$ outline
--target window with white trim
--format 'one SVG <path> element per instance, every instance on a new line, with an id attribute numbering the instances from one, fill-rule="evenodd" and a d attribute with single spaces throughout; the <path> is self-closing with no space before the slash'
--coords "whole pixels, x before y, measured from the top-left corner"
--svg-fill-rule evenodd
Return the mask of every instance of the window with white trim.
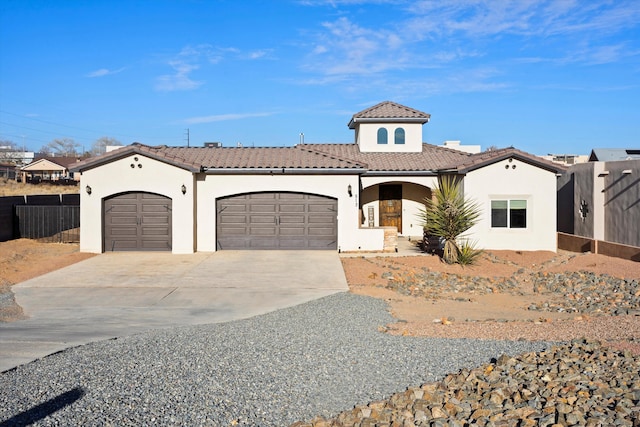
<path id="1" fill-rule="evenodd" d="M 387 144 L 388 142 L 388 133 L 386 128 L 379 128 L 377 132 L 377 144 Z"/>
<path id="2" fill-rule="evenodd" d="M 527 228 L 527 201 L 525 200 L 511 199 L 513 200 L 491 200 L 491 228 Z"/>
<path id="3" fill-rule="evenodd" d="M 394 144 L 404 144 L 405 142 L 405 132 L 403 128 L 396 128 L 394 134 Z"/>

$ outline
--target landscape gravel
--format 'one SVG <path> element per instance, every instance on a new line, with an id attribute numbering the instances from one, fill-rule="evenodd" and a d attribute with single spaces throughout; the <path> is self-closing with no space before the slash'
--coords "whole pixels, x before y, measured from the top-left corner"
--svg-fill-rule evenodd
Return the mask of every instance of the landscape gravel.
<path id="1" fill-rule="evenodd" d="M 0 425 L 148 425 L 281 426 L 318 416 L 329 417 L 369 402 L 388 398 L 410 386 L 417 386 L 444 378 L 447 374 L 486 363 L 501 356 L 548 349 L 552 343 L 517 341 L 423 338 L 392 336 L 378 331 L 393 320 L 382 300 L 345 293 L 341 293 L 305 304 L 242 321 L 162 330 L 72 348 L 0 374 Z"/>

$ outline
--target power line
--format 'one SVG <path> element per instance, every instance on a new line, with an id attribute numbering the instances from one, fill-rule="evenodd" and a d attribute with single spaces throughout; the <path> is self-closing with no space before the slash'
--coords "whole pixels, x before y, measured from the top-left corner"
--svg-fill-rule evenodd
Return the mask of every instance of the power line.
<path id="1" fill-rule="evenodd" d="M 41 128 L 26 126 L 8 121 L 0 121 L 4 128 L 11 127 L 15 128 L 14 132 L 24 129 L 29 131 L 52 135 L 56 138 L 63 137 L 67 137 L 76 140 L 84 147 L 90 144 L 102 136 L 110 136 L 119 139 L 144 142 L 145 138 L 155 144 L 161 143 L 166 140 L 170 144 L 176 141 L 172 138 L 155 137 L 134 136 L 111 132 L 103 132 L 90 129 L 27 116 L 0 109 L 0 116 L 5 115 L 5 120 L 11 120 L 6 116 L 11 116 L 34 123 L 41 123 L 57 127 L 70 129 L 84 133 L 90 133 L 84 135 L 74 132 L 57 132 L 55 128 L 50 128 L 45 130 Z M 4 135 L 24 140 L 25 135 L 19 135 L 13 134 L 7 129 L 0 129 L 0 137 Z M 34 141 L 44 144 L 51 142 L 35 138 L 28 138 L 31 145 Z M 190 140 L 189 129 L 187 129 L 187 144 L 190 145 Z"/>
<path id="2" fill-rule="evenodd" d="M 9 112 L 4 110 L 0 110 L 0 113 L 8 114 L 13 116 L 18 117 L 24 120 L 30 120 L 56 126 L 85 131 L 93 133 L 100 133 L 105 134 L 105 132 L 100 132 L 95 130 L 74 126 L 67 125 L 59 123 L 49 121 L 26 116 L 15 113 Z M 120 137 L 135 138 L 134 136 L 128 135 L 119 134 Z M 13 126 L 18 126 L 17 124 Z"/>

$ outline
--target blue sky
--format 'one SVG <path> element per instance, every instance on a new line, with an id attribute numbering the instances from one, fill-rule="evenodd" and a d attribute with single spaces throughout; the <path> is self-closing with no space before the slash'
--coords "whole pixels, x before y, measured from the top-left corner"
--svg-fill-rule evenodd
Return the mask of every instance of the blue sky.
<path id="1" fill-rule="evenodd" d="M 55 138 L 72 138 L 88 150 L 96 139 L 107 135 L 127 144 L 136 141 L 151 145 L 185 145 L 188 128 L 191 146 L 201 146 L 204 141 L 220 141 L 225 146 L 289 146 L 298 143 L 303 132 L 306 142 L 354 142 L 347 124 L 353 114 L 387 99 L 432 114 L 431 122 L 424 126 L 424 141 L 439 145 L 445 140 L 461 140 L 463 144 L 504 147 L 511 146 L 539 155 L 550 153 L 588 154 L 593 147 L 640 147 L 640 1 L 481 0 L 457 1 L 384 0 L 176 1 L 56 1 L 4 0 L 0 6 L 0 136 L 35 151 Z"/>

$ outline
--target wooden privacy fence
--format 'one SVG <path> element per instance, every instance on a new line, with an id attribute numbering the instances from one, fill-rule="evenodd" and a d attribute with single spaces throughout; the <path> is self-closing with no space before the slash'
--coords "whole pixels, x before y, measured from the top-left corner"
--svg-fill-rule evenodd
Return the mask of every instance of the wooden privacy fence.
<path id="1" fill-rule="evenodd" d="M 79 194 L 60 194 L 58 195 L 33 195 L 0 197 L 0 242 L 24 237 L 54 242 L 79 242 L 79 228 L 80 224 L 79 211 L 80 199 Z M 34 209 L 20 209 L 26 206 Z"/>
<path id="2" fill-rule="evenodd" d="M 68 243 L 75 242 L 79 242 L 80 218 L 80 206 L 44 206 L 22 205 L 15 207 L 18 220 L 18 238 L 24 238 L 35 239 L 46 242 Z"/>
<path id="3" fill-rule="evenodd" d="M 574 252 L 589 252 L 635 261 L 640 261 L 640 247 L 633 246 L 598 240 L 580 236 L 560 232 L 557 233 L 558 249 Z"/>

